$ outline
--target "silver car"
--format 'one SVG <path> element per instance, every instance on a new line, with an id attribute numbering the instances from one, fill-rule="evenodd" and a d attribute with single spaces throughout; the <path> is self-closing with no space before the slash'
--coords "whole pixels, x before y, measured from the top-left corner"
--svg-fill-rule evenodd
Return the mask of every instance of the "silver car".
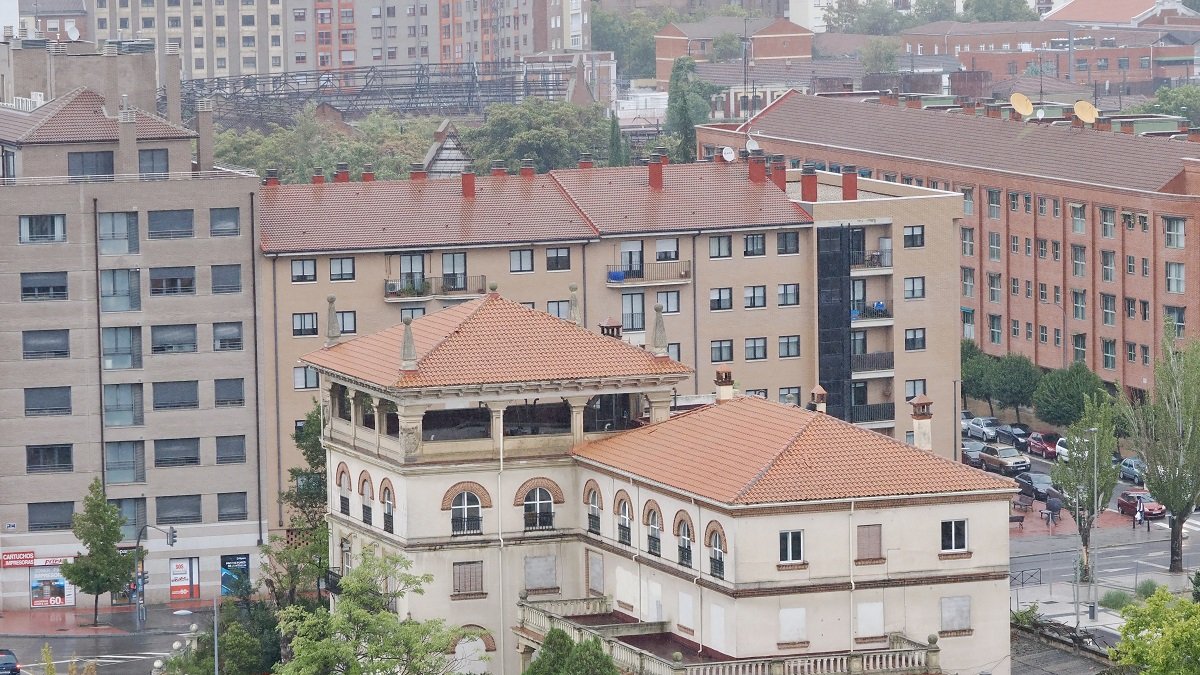
<path id="1" fill-rule="evenodd" d="M 967 436 L 986 441 L 995 441 L 997 436 L 998 419 L 994 417 L 976 417 L 967 422 Z"/>

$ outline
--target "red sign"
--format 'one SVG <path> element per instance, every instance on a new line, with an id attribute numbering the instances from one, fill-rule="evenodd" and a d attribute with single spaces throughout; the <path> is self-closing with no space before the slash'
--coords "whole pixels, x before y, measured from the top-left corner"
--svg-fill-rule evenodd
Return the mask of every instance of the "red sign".
<path id="1" fill-rule="evenodd" d="M 35 551 L 10 551 L 4 552 L 0 558 L 0 566 L 7 567 L 30 567 L 35 565 Z"/>

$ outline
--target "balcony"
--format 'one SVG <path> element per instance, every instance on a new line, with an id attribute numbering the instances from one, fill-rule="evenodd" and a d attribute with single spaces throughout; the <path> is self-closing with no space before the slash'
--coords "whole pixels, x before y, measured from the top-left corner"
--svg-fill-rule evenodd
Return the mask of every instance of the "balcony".
<path id="1" fill-rule="evenodd" d="M 597 514 L 588 514 L 588 533 L 599 534 L 600 532 L 600 516 Z"/>
<path id="2" fill-rule="evenodd" d="M 444 298 L 466 297 L 486 294 L 487 280 L 485 275 L 470 276 L 463 274 L 426 275 L 418 273 L 404 273 L 399 278 L 385 280 L 384 285 L 385 302 L 422 301 L 437 297 Z"/>
<path id="3" fill-rule="evenodd" d="M 852 272 L 864 272 L 880 274 L 890 273 L 892 266 L 892 250 L 888 249 L 863 251 L 855 250 L 850 251 L 850 267 Z"/>
<path id="4" fill-rule="evenodd" d="M 715 578 L 720 579 L 724 579 L 724 558 L 710 557 L 710 574 Z"/>
<path id="5" fill-rule="evenodd" d="M 661 540 L 659 536 L 648 535 L 647 540 L 647 549 L 650 554 L 656 556 L 661 556 Z"/>
<path id="6" fill-rule="evenodd" d="M 342 576 L 340 568 L 331 568 L 325 571 L 324 586 L 332 595 L 337 595 L 341 593 L 340 584 Z"/>
<path id="7" fill-rule="evenodd" d="M 452 535 L 458 536 L 463 535 L 481 534 L 482 518 L 478 516 L 475 517 L 454 517 L 451 519 L 452 529 Z"/>
<path id="8" fill-rule="evenodd" d="M 629 525 L 621 525 L 619 524 L 617 528 L 618 532 L 618 542 L 625 545 L 631 545 L 631 530 Z"/>
<path id="9" fill-rule="evenodd" d="M 690 568 L 692 565 L 692 548 L 689 546 L 682 546 L 678 546 L 678 563 L 682 566 Z"/>
<path id="10" fill-rule="evenodd" d="M 850 406 L 850 421 L 854 423 L 866 423 L 885 422 L 892 423 L 895 419 L 895 404 L 890 402 L 888 403 L 880 403 Z"/>
<path id="11" fill-rule="evenodd" d="M 683 261 L 651 262 L 640 265 L 608 265 L 606 271 L 606 286 L 611 287 L 652 286 L 682 284 L 690 284 L 692 275 L 691 261 Z"/>
<path id="12" fill-rule="evenodd" d="M 889 351 L 887 352 L 879 352 L 860 354 L 853 354 L 851 358 L 851 371 L 854 373 L 859 373 L 875 371 L 889 371 L 894 370 L 894 352 Z"/>
<path id="13" fill-rule="evenodd" d="M 889 326 L 894 324 L 892 309 L 882 299 L 869 303 L 864 300 L 852 300 L 850 308 L 850 316 L 851 324 L 861 327 L 878 326 Z"/>
<path id="14" fill-rule="evenodd" d="M 524 515 L 524 527 L 525 531 L 529 531 L 550 530 L 554 529 L 554 512 L 542 511 L 544 512 L 526 512 Z"/>
<path id="15" fill-rule="evenodd" d="M 669 631 L 670 622 L 630 622 L 628 617 L 614 613 L 610 597 L 587 598 L 541 601 L 519 601 L 517 624 L 513 629 L 519 647 L 539 648 L 546 634 L 553 628 L 561 629 L 573 640 L 599 639 L 604 652 L 611 655 L 620 672 L 672 675 L 764 675 L 768 673 L 786 673 L 822 675 L 849 675 L 853 673 L 886 673 L 890 675 L 937 675 L 941 673 L 939 646 L 914 640 L 898 633 L 887 635 L 887 645 L 884 649 L 844 651 L 770 658 L 720 659 L 687 647 L 682 638 Z M 683 663 L 675 663 L 672 658 L 674 651 L 684 655 Z"/>

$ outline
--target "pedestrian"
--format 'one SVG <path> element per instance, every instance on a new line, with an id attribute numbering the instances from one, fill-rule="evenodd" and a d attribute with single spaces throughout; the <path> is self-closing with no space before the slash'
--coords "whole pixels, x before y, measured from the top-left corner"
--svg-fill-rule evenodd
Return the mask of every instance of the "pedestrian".
<path id="1" fill-rule="evenodd" d="M 1144 503 L 1139 499 L 1137 504 L 1137 508 L 1135 513 L 1134 526 L 1135 529 L 1142 524 L 1145 519 L 1144 512 Z"/>

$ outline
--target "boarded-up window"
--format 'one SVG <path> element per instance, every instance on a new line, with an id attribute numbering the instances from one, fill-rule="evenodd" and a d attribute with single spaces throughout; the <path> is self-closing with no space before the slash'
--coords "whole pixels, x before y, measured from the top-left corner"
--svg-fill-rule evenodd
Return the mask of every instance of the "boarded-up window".
<path id="1" fill-rule="evenodd" d="M 857 606 L 857 637 L 874 637 L 884 635 L 884 610 L 882 602 L 859 602 Z"/>
<path id="2" fill-rule="evenodd" d="M 806 608 L 783 608 L 778 611 L 779 627 L 779 643 L 792 643 L 807 641 L 806 622 Z"/>
<path id="3" fill-rule="evenodd" d="M 483 593 L 482 561 L 472 561 L 470 562 L 458 562 L 453 564 L 453 594 L 474 593 Z"/>
<path id="4" fill-rule="evenodd" d="M 590 550 L 586 552 L 588 576 L 588 588 L 590 592 L 600 595 L 604 595 L 604 575 L 603 556 L 599 553 Z"/>
<path id="5" fill-rule="evenodd" d="M 875 524 L 873 525 L 861 525 L 857 527 L 857 559 L 864 560 L 882 558 L 881 525 Z"/>
<path id="6" fill-rule="evenodd" d="M 940 598 L 941 610 L 941 631 L 950 631 L 967 630 L 971 628 L 971 596 L 952 596 Z"/>
<path id="7" fill-rule="evenodd" d="M 556 575 L 556 556 L 552 555 L 545 556 L 525 556 L 525 589 L 530 590 L 545 590 L 557 588 Z"/>
<path id="8" fill-rule="evenodd" d="M 678 597 L 678 615 L 677 622 L 679 626 L 689 628 L 693 627 L 694 619 L 694 597 L 689 593 L 683 592 L 679 592 Z"/>

